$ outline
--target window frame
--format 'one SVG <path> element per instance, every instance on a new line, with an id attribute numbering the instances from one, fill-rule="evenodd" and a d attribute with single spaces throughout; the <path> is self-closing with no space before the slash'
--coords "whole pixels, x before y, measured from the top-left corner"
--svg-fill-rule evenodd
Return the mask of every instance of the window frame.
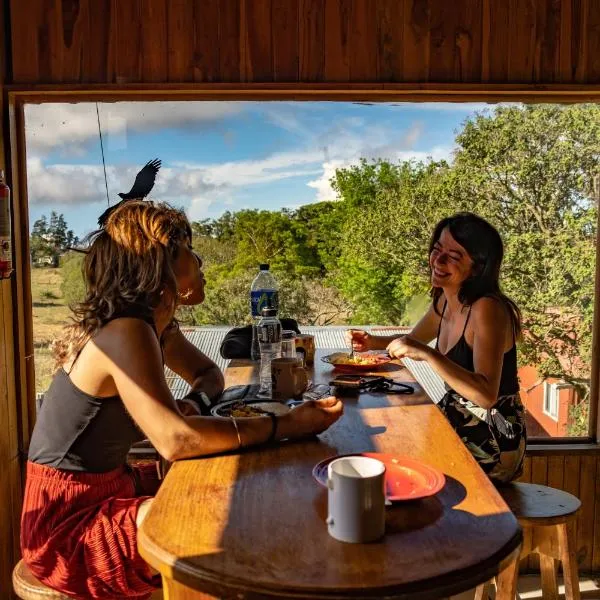
<path id="1" fill-rule="evenodd" d="M 26 453 L 35 417 L 35 383 L 33 359 L 33 340 L 30 265 L 24 258 L 29 256 L 29 235 L 24 104 L 54 102 L 94 102 L 190 100 L 323 101 L 389 102 L 480 102 L 569 103 L 600 102 L 600 85 L 470 84 L 265 84 L 237 84 L 127 84 L 17 85 L 5 86 L 8 107 L 10 144 L 7 164 L 13 196 L 13 235 L 15 267 L 13 303 L 16 307 L 13 311 L 15 352 L 16 396 L 21 419 L 21 452 Z M 588 436 L 579 438 L 535 438 L 528 443 L 528 450 L 544 454 L 559 451 L 582 453 L 600 452 L 599 394 L 600 372 L 600 244 L 596 246 L 596 260 L 589 424 Z M 600 232 L 600 209 L 597 226 Z"/>
<path id="2" fill-rule="evenodd" d="M 544 388 L 543 409 L 542 407 L 543 414 L 557 422 L 558 422 L 560 410 L 559 393 L 561 387 L 556 383 L 549 383 L 544 381 Z M 552 410 L 552 407 L 547 410 L 548 399 L 551 405 L 554 400 L 555 414 Z"/>

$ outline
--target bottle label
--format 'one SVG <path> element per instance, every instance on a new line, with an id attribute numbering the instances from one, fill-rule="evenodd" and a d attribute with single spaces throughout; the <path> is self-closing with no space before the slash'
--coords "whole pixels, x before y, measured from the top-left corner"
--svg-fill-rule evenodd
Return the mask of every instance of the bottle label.
<path id="1" fill-rule="evenodd" d="M 258 336 L 259 344 L 278 344 L 281 340 L 281 331 L 282 331 L 280 322 L 276 322 L 259 324 L 257 331 Z"/>
<path id="2" fill-rule="evenodd" d="M 262 309 L 266 307 L 278 309 L 278 292 L 275 290 L 256 290 L 251 292 L 251 312 L 253 317 L 260 317 L 262 313 Z"/>

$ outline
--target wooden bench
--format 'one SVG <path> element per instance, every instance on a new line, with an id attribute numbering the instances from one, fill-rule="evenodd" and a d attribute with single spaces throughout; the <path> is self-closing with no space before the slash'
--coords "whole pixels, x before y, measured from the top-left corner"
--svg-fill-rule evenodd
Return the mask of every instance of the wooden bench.
<path id="1" fill-rule="evenodd" d="M 72 600 L 72 597 L 63 594 L 45 585 L 35 578 L 25 563 L 21 560 L 17 564 L 14 569 L 12 574 L 13 588 L 17 596 L 23 600 Z M 162 590 L 158 590 L 151 595 L 151 600 L 161 600 L 163 597 Z"/>
<path id="2" fill-rule="evenodd" d="M 575 543 L 575 518 L 581 504 L 580 500 L 567 492 L 542 485 L 523 483 L 514 483 L 498 489 L 524 530 L 530 530 L 532 535 L 526 536 L 519 559 L 507 567 L 509 577 L 502 579 L 508 582 L 510 589 L 506 590 L 512 598 L 516 597 L 519 564 L 519 560 L 533 553 L 539 554 L 543 596 L 544 600 L 558 600 L 557 561 L 562 563 L 565 587 L 565 600 L 580 600 L 579 582 Z M 488 600 L 491 582 L 478 586 L 474 600 Z"/>

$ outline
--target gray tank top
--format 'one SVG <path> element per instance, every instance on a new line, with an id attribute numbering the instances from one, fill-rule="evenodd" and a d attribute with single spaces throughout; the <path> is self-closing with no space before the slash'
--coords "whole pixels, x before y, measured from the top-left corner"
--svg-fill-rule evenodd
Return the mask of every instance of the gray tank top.
<path id="1" fill-rule="evenodd" d="M 29 448 L 28 459 L 32 462 L 64 470 L 100 473 L 109 471 L 125 464 L 127 455 L 133 443 L 140 441 L 146 437 L 132 419 L 119 396 L 105 397 L 96 397 L 82 391 L 74 384 L 65 370 L 61 368 L 57 372 L 45 396 L 36 421 Z M 154 326 L 152 319 L 138 314 L 134 318 L 139 318 Z M 119 317 L 135 316 L 131 314 L 120 314 Z"/>

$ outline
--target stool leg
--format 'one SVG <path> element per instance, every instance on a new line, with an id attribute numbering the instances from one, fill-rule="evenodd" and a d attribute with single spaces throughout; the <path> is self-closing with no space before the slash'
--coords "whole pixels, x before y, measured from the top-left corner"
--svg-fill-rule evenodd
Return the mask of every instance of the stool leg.
<path id="1" fill-rule="evenodd" d="M 504 570 L 500 572 L 496 579 L 496 600 L 515 600 L 517 590 L 517 586 L 519 565 L 519 560 L 513 560 Z"/>
<path id="2" fill-rule="evenodd" d="M 578 570 L 575 545 L 575 520 L 574 518 L 563 524 L 557 525 L 559 542 L 565 587 L 565 600 L 580 600 L 580 596 Z"/>
<path id="3" fill-rule="evenodd" d="M 556 562 L 554 558 L 540 553 L 540 565 L 542 585 L 542 594 L 543 600 L 558 600 L 558 586 L 556 566 Z"/>
<path id="4" fill-rule="evenodd" d="M 474 600 L 489 600 L 491 587 L 491 582 L 487 582 L 478 586 L 477 587 L 475 593 Z"/>

